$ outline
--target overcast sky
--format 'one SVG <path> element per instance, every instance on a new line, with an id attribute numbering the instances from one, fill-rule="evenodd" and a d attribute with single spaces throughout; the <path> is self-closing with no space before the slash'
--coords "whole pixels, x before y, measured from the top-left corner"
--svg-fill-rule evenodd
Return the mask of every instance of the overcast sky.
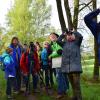
<path id="1" fill-rule="evenodd" d="M 0 0 L 0 24 L 3 26 L 5 26 L 6 21 L 5 20 L 6 17 L 5 16 L 12 5 L 13 4 L 13 0 Z M 51 24 L 56 28 L 60 28 L 60 26 L 58 16 L 56 5 L 56 0 L 47 0 L 50 2 L 48 3 L 52 5 L 52 11 Z M 100 8 L 100 0 L 98 0 L 99 4 L 98 2 L 99 5 L 98 5 Z"/>

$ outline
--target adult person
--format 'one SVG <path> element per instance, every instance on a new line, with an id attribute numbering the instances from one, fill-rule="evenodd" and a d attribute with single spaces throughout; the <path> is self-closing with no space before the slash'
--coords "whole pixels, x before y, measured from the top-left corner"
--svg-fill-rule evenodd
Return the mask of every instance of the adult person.
<path id="1" fill-rule="evenodd" d="M 16 70 L 16 75 L 17 87 L 17 91 L 20 92 L 21 88 L 21 77 L 20 64 L 20 60 L 22 52 L 22 46 L 20 45 L 18 37 L 13 37 L 11 41 L 10 47 L 13 49 L 12 55 L 12 59 L 13 58 Z"/>
<path id="2" fill-rule="evenodd" d="M 61 35 L 60 36 L 57 41 L 57 42 L 61 47 L 62 45 L 63 50 L 62 55 L 62 60 L 61 69 L 63 73 L 67 74 L 72 87 L 73 92 L 73 96 L 72 100 L 82 100 L 81 90 L 80 85 L 80 76 L 82 72 L 81 60 L 80 49 L 81 43 L 83 38 L 81 34 L 77 32 L 67 31 L 63 34 Z"/>
<path id="3" fill-rule="evenodd" d="M 39 42 L 35 42 L 35 45 L 36 47 L 39 60 L 40 70 L 38 74 L 39 74 L 39 79 L 40 87 L 43 88 L 44 86 L 44 77 L 43 72 L 44 72 L 42 68 L 43 64 L 42 63 L 41 56 L 42 48 Z"/>
<path id="4" fill-rule="evenodd" d="M 100 7 L 99 9 L 97 9 L 91 12 L 84 17 L 85 24 L 87 25 L 87 26 L 91 31 L 97 42 L 98 48 L 99 46 L 98 50 L 98 54 L 99 66 L 100 64 L 100 22 L 96 22 L 96 20 L 93 20 L 99 15 L 100 11 Z"/>

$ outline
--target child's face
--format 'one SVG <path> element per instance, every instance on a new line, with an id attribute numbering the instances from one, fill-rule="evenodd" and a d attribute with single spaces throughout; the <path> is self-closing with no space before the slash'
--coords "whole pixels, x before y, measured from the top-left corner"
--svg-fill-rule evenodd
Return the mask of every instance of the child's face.
<path id="1" fill-rule="evenodd" d="M 40 47 L 37 45 L 36 47 L 38 52 L 40 49 Z"/>
<path id="2" fill-rule="evenodd" d="M 48 45 L 48 43 L 44 43 L 44 48 L 48 48 L 49 43 Z"/>
<path id="3" fill-rule="evenodd" d="M 57 36 L 55 34 L 51 34 L 50 37 L 51 42 L 52 41 L 56 41 L 57 40 Z"/>

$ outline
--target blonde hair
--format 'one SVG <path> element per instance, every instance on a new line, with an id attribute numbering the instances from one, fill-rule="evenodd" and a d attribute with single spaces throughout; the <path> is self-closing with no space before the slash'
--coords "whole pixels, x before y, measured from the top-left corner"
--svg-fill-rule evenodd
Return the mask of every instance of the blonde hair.
<path id="1" fill-rule="evenodd" d="M 44 41 L 43 44 L 44 47 L 46 45 L 44 44 L 49 44 L 49 42 L 48 41 Z"/>

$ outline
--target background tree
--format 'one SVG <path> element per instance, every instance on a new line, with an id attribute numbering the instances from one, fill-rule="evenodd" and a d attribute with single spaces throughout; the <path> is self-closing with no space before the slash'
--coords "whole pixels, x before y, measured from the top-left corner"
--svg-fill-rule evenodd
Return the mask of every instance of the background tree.
<path id="1" fill-rule="evenodd" d="M 99 71 L 98 58 L 98 48 L 96 40 L 94 38 L 94 46 L 95 56 L 94 69 L 94 80 L 97 80 L 95 81 L 99 80 Z M 93 9 L 94 11 L 97 7 L 97 0 L 93 0 Z M 97 21 L 97 18 L 94 20 Z"/>
<path id="2" fill-rule="evenodd" d="M 81 11 L 82 11 L 92 3 L 92 0 L 90 0 L 87 2 L 86 0 L 82 1 L 84 0 L 56 0 L 58 12 L 60 24 L 61 24 L 61 28 L 63 31 L 63 27 L 64 29 L 67 25 L 68 27 L 68 29 L 72 29 L 77 30 L 78 29 L 79 19 L 79 15 Z M 66 14 L 65 19 L 64 18 L 63 14 L 64 10 L 62 10 L 62 3 L 64 3 L 64 6 Z M 66 26 L 65 20 L 67 20 L 67 24 Z M 70 3 L 71 1 L 71 5 Z"/>
<path id="3" fill-rule="evenodd" d="M 66 26 L 64 18 L 63 13 L 62 7 L 61 0 L 56 0 L 58 13 L 60 23 L 62 32 L 66 29 Z"/>
<path id="4" fill-rule="evenodd" d="M 13 35 L 17 35 L 22 41 L 28 41 L 32 40 L 31 41 L 38 37 L 44 36 L 45 33 L 48 33 L 49 28 L 50 24 L 50 20 L 51 8 L 48 4 L 47 6 L 47 1 L 45 0 L 15 0 L 14 5 L 9 11 L 8 15 L 7 16 L 8 23 L 9 29 L 9 33 Z"/>

